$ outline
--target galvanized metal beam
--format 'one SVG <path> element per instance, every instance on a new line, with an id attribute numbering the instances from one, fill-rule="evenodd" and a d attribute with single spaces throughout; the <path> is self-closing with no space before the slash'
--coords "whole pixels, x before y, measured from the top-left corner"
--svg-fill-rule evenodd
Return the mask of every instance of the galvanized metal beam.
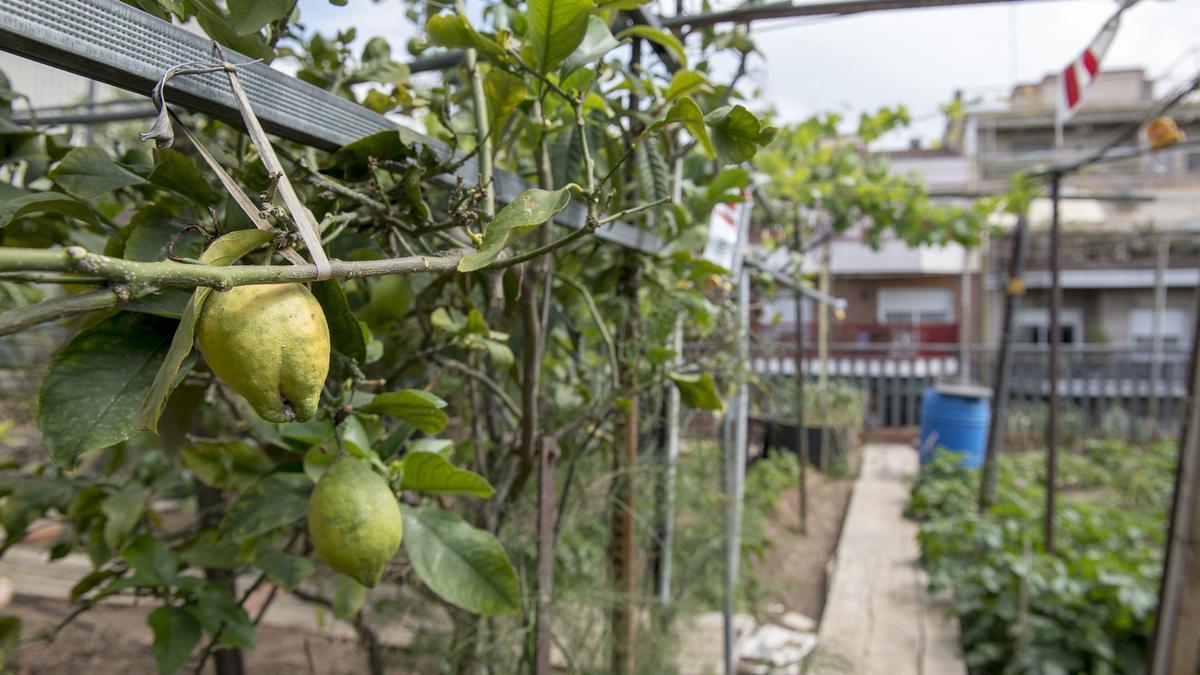
<path id="1" fill-rule="evenodd" d="M 214 42 L 115 0 L 0 0 L 0 49 L 133 92 L 148 95 L 157 80 L 169 67 L 188 62 L 213 62 Z M 443 143 L 405 127 L 355 103 L 228 50 L 230 62 L 246 62 L 237 72 L 260 122 L 270 134 L 325 150 L 334 150 L 365 135 L 394 129 L 408 143 L 430 147 L 443 159 L 449 159 L 453 151 Z M 241 127 L 242 121 L 223 73 L 174 78 L 167 87 L 167 99 L 172 103 Z M 596 236 L 615 245 L 654 254 L 664 245 L 658 236 L 618 221 L 597 229 Z M 530 186 L 517 175 L 496 171 L 494 178 L 497 199 L 507 204 Z M 577 230 L 585 224 L 587 209 L 575 202 L 556 218 L 557 223 Z M 469 185 L 478 180 L 478 163 L 472 157 L 457 171 Z M 445 184 L 453 183 L 455 176 L 443 176 Z"/>

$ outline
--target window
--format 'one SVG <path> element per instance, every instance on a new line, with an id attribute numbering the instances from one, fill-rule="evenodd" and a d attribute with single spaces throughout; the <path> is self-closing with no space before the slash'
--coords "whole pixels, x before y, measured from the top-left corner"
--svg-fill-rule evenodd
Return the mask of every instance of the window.
<path id="1" fill-rule="evenodd" d="M 1188 343 L 1187 337 L 1189 324 L 1187 312 L 1181 309 L 1166 309 L 1163 315 L 1162 329 L 1163 345 L 1168 348 L 1184 346 Z M 1148 348 L 1153 346 L 1154 326 L 1154 309 L 1133 309 L 1129 313 L 1130 339 L 1136 346 Z"/>
<path id="2" fill-rule="evenodd" d="M 1186 167 L 1189 172 L 1193 172 L 1200 171 L 1200 152 L 1194 152 L 1186 155 Z"/>
<path id="3" fill-rule="evenodd" d="M 951 323 L 955 321 L 954 302 L 953 292 L 949 289 L 937 288 L 895 288 L 879 290 L 877 296 L 877 320 L 882 323 L 895 324 L 940 323 Z"/>
<path id="4" fill-rule="evenodd" d="M 1016 334 L 1018 342 L 1028 344 L 1049 344 L 1050 338 L 1048 309 L 1022 309 L 1016 318 Z M 1077 309 L 1063 309 L 1059 319 L 1060 344 L 1076 344 L 1082 342 L 1082 312 Z"/>

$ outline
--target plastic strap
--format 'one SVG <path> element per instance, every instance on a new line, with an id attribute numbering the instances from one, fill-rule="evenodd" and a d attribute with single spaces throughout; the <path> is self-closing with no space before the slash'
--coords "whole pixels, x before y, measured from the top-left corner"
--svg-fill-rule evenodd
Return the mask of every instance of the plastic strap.
<path id="1" fill-rule="evenodd" d="M 270 224 L 263 218 L 258 208 L 196 136 L 195 137 L 172 111 L 169 116 L 177 122 L 179 127 L 210 168 L 217 176 L 222 185 L 257 229 L 268 231 L 272 229 Z M 280 250 L 280 254 L 294 264 L 299 265 L 307 264 L 304 258 L 296 251 L 290 247 Z"/>
<path id="2" fill-rule="evenodd" d="M 277 180 L 277 187 L 280 195 L 307 247 L 317 269 L 317 279 L 322 280 L 330 278 L 332 271 L 330 263 L 323 249 L 318 226 L 312 214 L 300 200 L 251 107 L 247 96 L 238 80 L 234 66 L 224 61 L 224 66 L 229 79 L 234 98 L 240 111 L 252 142 L 257 150 L 270 179 Z"/>

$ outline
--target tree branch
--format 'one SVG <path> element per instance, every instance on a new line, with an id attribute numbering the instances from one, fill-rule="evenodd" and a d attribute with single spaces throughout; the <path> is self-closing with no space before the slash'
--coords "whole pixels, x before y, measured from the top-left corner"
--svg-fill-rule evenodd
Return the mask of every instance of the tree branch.
<path id="1" fill-rule="evenodd" d="M 251 284 L 276 284 L 317 280 L 317 267 L 311 264 L 286 266 L 254 265 L 221 266 L 168 261 L 152 262 L 138 262 L 91 253 L 78 245 L 62 249 L 37 249 L 0 247 L 0 271 L 46 271 L 79 272 L 136 285 L 183 287 L 201 286 L 222 289 Z M 408 257 L 369 261 L 331 261 L 332 278 L 352 278 L 426 272 L 445 272 L 455 270 L 461 256 L 474 252 L 469 249 L 449 250 L 440 255 Z"/>
<path id="2" fill-rule="evenodd" d="M 0 336 L 16 333 L 40 324 L 53 321 L 70 316 L 114 307 L 133 298 L 128 290 L 123 287 L 119 290 L 107 288 L 54 298 L 32 305 L 0 313 Z"/>

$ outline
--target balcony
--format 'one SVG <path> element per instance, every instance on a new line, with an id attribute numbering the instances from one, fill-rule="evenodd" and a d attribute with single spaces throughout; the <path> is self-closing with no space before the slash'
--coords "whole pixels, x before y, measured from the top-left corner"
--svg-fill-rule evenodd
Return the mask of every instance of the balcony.
<path id="1" fill-rule="evenodd" d="M 1200 266 L 1200 243 L 1194 232 L 1177 232 L 1169 235 L 1155 231 L 1115 232 L 1064 232 L 1061 236 L 1062 270 L 1110 271 L 1115 270 L 1143 270 L 1151 272 L 1156 268 L 1160 244 L 1164 236 L 1169 236 L 1168 251 L 1168 270 L 1193 270 Z M 1036 232 L 1031 235 L 1025 261 L 1027 270 L 1031 272 L 1044 272 L 1050 268 L 1050 245 L 1048 233 Z M 1003 273 L 1009 268 L 1012 251 L 1012 237 L 1009 235 L 992 243 L 989 267 L 993 273 Z"/>
<path id="2" fill-rule="evenodd" d="M 836 321 L 830 325 L 831 355 L 837 357 L 893 358 L 928 356 L 948 356 L 956 354 L 959 331 L 958 323 L 863 323 Z M 755 336 L 756 343 L 765 346 L 777 346 L 783 349 L 794 350 L 795 340 L 794 325 L 781 323 L 759 330 Z M 818 332 L 816 323 L 804 322 L 806 353 L 815 356 L 817 352 Z"/>
<path id="3" fill-rule="evenodd" d="M 1101 184 L 1143 184 L 1147 182 L 1162 183 L 1173 183 L 1200 180 L 1200 163 L 1190 159 L 1192 155 L 1179 152 L 1165 152 L 1157 155 L 1125 158 L 1090 166 L 1072 178 L 1074 184 L 1090 182 Z M 1092 155 L 1095 149 L 1055 149 L 1039 151 L 1013 152 L 981 152 L 977 158 L 977 173 L 983 182 L 1007 182 L 1014 173 L 1035 171 L 1083 159 Z M 1124 151 L 1134 151 L 1135 147 L 1120 147 L 1113 151 L 1118 154 Z"/>

